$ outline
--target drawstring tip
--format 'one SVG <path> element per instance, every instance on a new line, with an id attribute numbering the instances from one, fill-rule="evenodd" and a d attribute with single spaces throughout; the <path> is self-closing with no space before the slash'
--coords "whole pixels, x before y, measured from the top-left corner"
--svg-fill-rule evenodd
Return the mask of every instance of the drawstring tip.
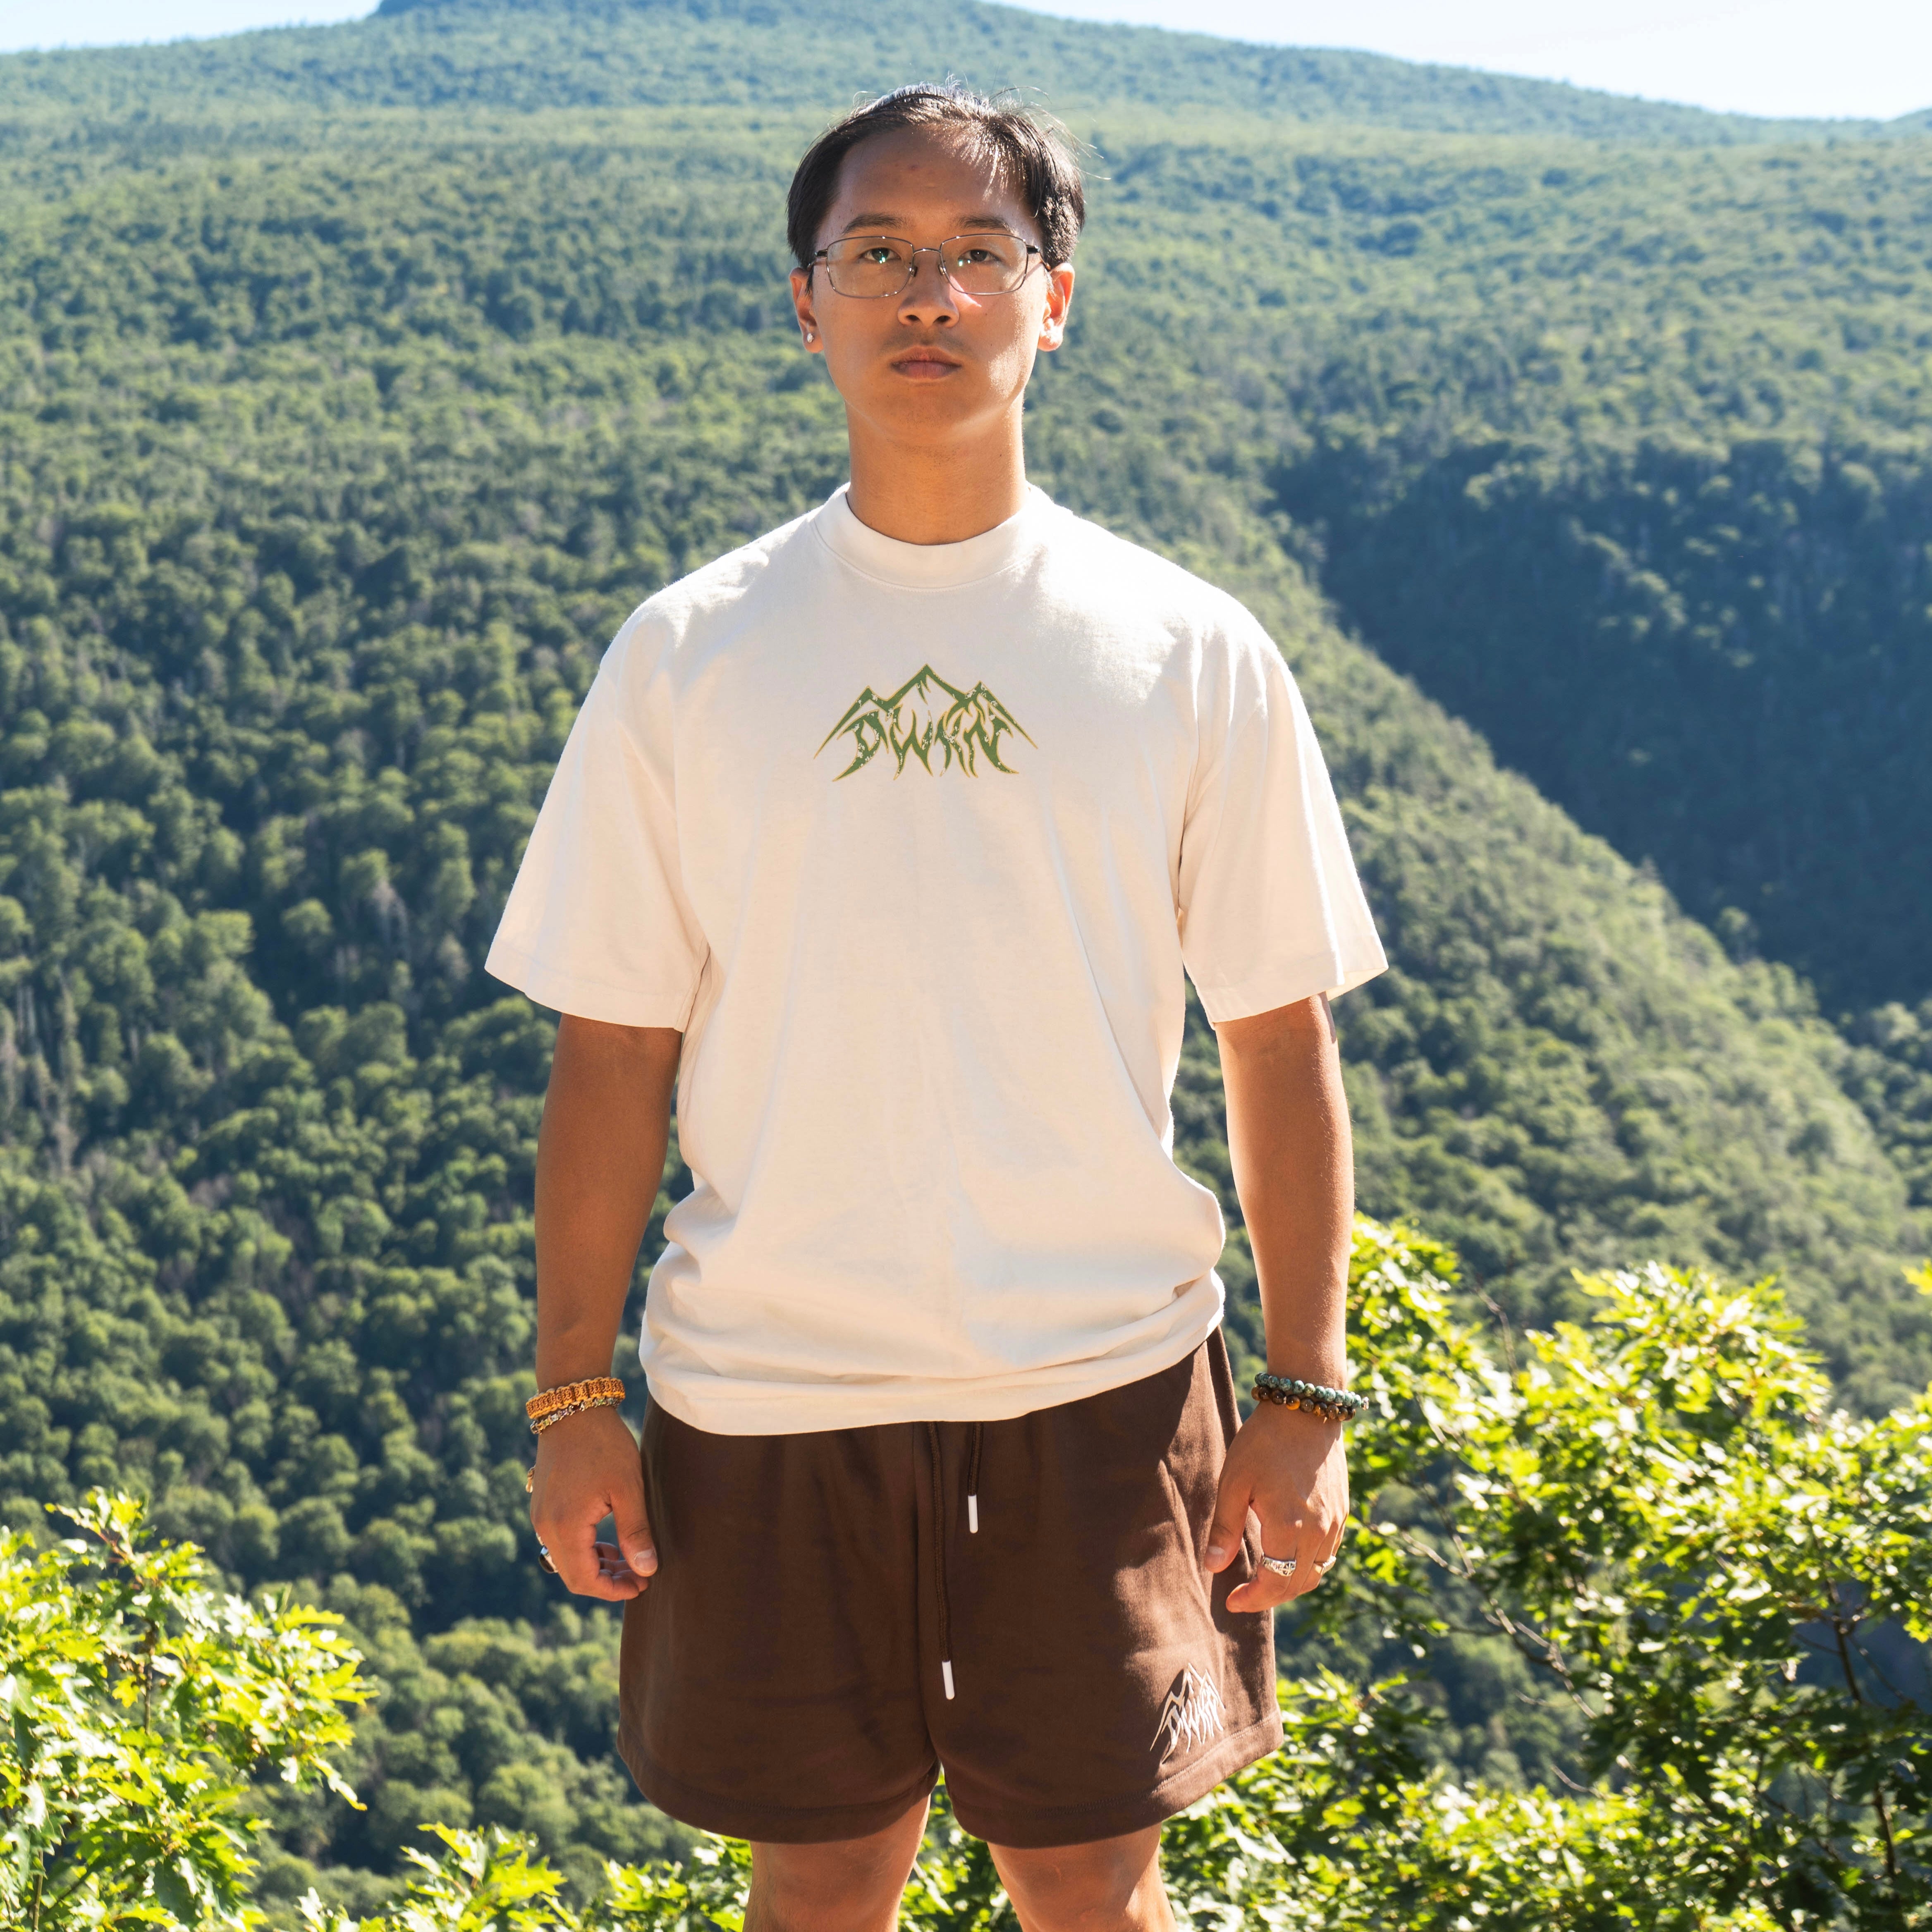
<path id="1" fill-rule="evenodd" d="M 949 1701 L 955 1698 L 955 1692 L 952 1666 L 950 1660 L 943 1660 L 941 1668 L 945 1696 Z"/>
<path id="2" fill-rule="evenodd" d="M 976 1494 L 968 1496 L 968 1509 L 969 1533 L 977 1534 L 979 1527 Z"/>

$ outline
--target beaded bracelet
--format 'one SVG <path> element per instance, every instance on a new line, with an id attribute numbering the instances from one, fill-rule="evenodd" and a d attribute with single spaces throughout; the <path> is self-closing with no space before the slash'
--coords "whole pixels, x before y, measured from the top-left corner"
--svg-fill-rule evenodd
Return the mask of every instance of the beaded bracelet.
<path id="1" fill-rule="evenodd" d="M 625 1384 L 616 1377 L 604 1376 L 562 1384 L 539 1392 L 525 1402 L 526 1416 L 534 1423 L 548 1414 L 568 1408 L 572 1410 L 586 1404 L 622 1401 L 625 1394 Z"/>
<path id="2" fill-rule="evenodd" d="M 1338 1388 L 1307 1382 L 1298 1378 L 1262 1373 L 1257 1375 L 1252 1393 L 1254 1400 L 1314 1414 L 1325 1421 L 1347 1421 L 1367 1405 L 1366 1397 Z"/>

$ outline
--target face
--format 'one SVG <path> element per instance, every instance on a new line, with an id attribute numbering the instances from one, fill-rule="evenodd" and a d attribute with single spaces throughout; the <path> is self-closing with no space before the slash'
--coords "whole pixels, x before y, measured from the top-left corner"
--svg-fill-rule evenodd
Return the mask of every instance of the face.
<path id="1" fill-rule="evenodd" d="M 1040 256 L 1030 256 L 1026 278 L 1011 292 L 977 296 L 957 292 L 944 278 L 936 254 L 916 256 L 916 274 L 900 295 L 876 298 L 844 296 L 830 287 L 824 263 L 791 276 L 797 318 L 808 350 L 823 354 L 854 428 L 895 442 L 937 446 L 989 434 L 1016 416 L 1038 351 L 1057 348 L 1063 338 L 1074 277 L 1070 266 L 1048 270 Z M 928 249 L 953 236 L 997 227 L 1038 247 L 1043 239 L 1038 224 L 993 163 L 973 160 L 943 130 L 900 130 L 863 140 L 844 158 L 836 194 L 815 239 L 820 248 L 844 235 L 890 234 Z"/>

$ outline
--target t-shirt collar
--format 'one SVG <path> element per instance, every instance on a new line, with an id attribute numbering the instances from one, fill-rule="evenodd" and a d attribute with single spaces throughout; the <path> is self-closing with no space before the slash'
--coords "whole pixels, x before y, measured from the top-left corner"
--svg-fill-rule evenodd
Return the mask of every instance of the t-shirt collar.
<path id="1" fill-rule="evenodd" d="M 815 529 L 828 548 L 848 564 L 874 578 L 906 588 L 953 588 L 988 578 L 1005 568 L 1034 542 L 1041 520 L 1054 506 L 1044 493 L 1029 484 L 1025 503 L 1015 515 L 989 530 L 959 542 L 917 545 L 886 536 L 860 521 L 848 505 L 849 484 L 840 487 L 814 517 Z"/>

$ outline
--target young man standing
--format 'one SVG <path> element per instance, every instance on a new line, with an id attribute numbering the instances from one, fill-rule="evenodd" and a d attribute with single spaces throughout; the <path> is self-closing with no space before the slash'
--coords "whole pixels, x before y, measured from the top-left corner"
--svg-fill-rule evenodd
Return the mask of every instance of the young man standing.
<path id="1" fill-rule="evenodd" d="M 1320 1580 L 1345 1522 L 1343 1294 L 1352 1197 L 1348 1131 L 1327 1000 L 1384 965 L 1307 717 L 1274 646 L 1234 600 L 1057 507 L 1026 483 L 1021 411 L 1035 355 L 1062 341 L 1084 201 L 1071 158 L 1030 119 L 954 88 L 890 94 L 835 125 L 800 164 L 788 204 L 798 326 L 847 405 L 852 482 L 819 509 L 652 596 L 618 632 L 564 752 L 489 960 L 490 970 L 562 1013 L 537 1164 L 538 1440 L 532 1513 L 542 1559 L 579 1594 L 626 1600 L 620 1747 L 642 1790 L 672 1816 L 754 1843 L 752 1932 L 882 1932 L 892 1925 L 940 1768 L 960 1822 L 986 1840 L 1028 1932 L 1171 1927 L 1156 1861 L 1161 1820 L 1279 1744 L 1270 1610 Z M 1183 1037 L 1184 970 L 1219 1032 L 1235 1174 L 1266 1308 L 1271 1397 L 1240 1424 L 1221 1334 L 1217 1204 L 1172 1164 L 1169 1098 Z M 648 1295 L 640 1351 L 651 1396 L 641 1458 L 602 1388 L 663 1162 L 673 1089 L 693 1191 L 674 1209 Z"/>

